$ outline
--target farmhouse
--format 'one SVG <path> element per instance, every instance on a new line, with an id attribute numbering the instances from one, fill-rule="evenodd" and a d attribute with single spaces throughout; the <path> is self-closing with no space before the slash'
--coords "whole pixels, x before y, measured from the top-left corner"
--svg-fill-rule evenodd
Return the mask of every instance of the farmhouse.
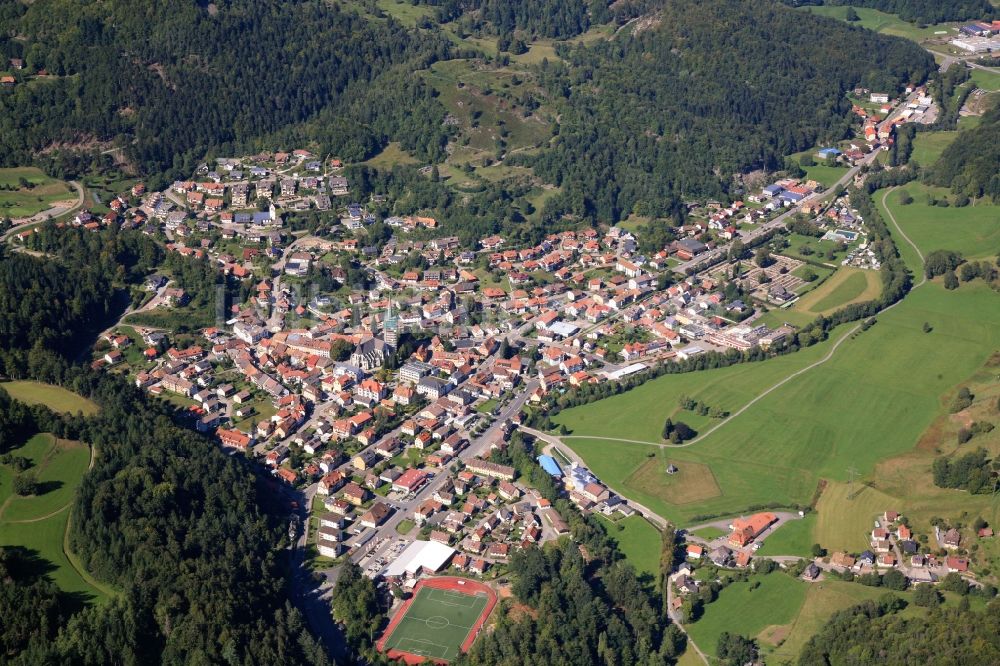
<path id="1" fill-rule="evenodd" d="M 773 513 L 767 512 L 753 515 L 746 519 L 738 518 L 734 520 L 731 527 L 733 531 L 730 535 L 728 540 L 731 545 L 738 547 L 744 547 L 755 539 L 769 527 L 777 521 L 777 517 Z"/>

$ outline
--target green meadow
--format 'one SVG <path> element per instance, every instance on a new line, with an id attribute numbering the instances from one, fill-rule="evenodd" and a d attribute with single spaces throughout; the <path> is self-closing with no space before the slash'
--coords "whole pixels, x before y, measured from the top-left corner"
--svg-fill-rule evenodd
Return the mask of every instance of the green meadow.
<path id="1" fill-rule="evenodd" d="M 0 545 L 25 547 L 49 563 L 48 575 L 63 591 L 76 595 L 79 601 L 102 599 L 111 592 L 97 582 L 84 570 L 68 548 L 66 537 L 72 502 L 77 488 L 89 465 L 90 452 L 87 446 L 78 442 L 58 439 L 46 432 L 34 436 L 22 445 L 10 451 L 13 455 L 28 458 L 40 484 L 40 494 L 26 497 L 15 496 L 12 490 L 13 472 L 7 465 L 0 466 Z"/>
<path id="2" fill-rule="evenodd" d="M 9 217 L 14 218 L 29 217 L 49 208 L 57 201 L 76 201 L 76 195 L 66 183 L 45 175 L 40 169 L 34 167 L 0 168 L 0 184 L 4 189 L 0 189 L 0 217 Z M 21 187 L 22 177 L 29 183 L 31 187 Z"/>
<path id="3" fill-rule="evenodd" d="M 856 7 L 855 11 L 859 19 L 853 25 L 866 28 L 881 33 L 905 38 L 918 42 L 943 36 L 934 33 L 945 31 L 952 35 L 951 27 L 955 24 L 940 24 L 923 27 L 904 21 L 897 16 L 872 9 Z M 848 6 L 807 6 L 802 9 L 815 14 L 846 21 Z"/>
<path id="4" fill-rule="evenodd" d="M 705 606 L 704 614 L 698 621 L 685 624 L 685 628 L 696 644 L 706 653 L 714 655 L 720 634 L 727 632 L 755 638 L 770 626 L 791 624 L 800 611 L 806 598 L 807 584 L 780 572 L 774 572 L 765 576 L 753 576 L 749 582 L 737 582 L 731 584 L 721 591 L 717 600 Z"/>
<path id="5" fill-rule="evenodd" d="M 813 534 L 817 519 L 816 513 L 808 513 L 804 518 L 789 521 L 782 525 L 765 539 L 763 545 L 756 553 L 760 556 L 792 556 L 811 557 L 811 548 L 814 543 Z"/>
<path id="6" fill-rule="evenodd" d="M 915 162 L 919 165 L 925 167 L 931 167 L 939 158 L 947 146 L 951 144 L 958 135 L 959 131 L 936 131 L 932 132 L 919 132 L 913 140 L 913 150 L 911 156 L 911 162 Z"/>
<path id="7" fill-rule="evenodd" d="M 13 398 L 27 404 L 42 404 L 56 412 L 67 413 L 81 412 L 85 415 L 95 414 L 98 410 L 98 406 L 91 401 L 68 390 L 58 386 L 31 381 L 8 381 L 0 384 L 0 389 L 4 390 Z"/>
<path id="8" fill-rule="evenodd" d="M 657 528 L 640 516 L 635 515 L 614 521 L 599 515 L 599 520 L 603 523 L 610 537 L 616 541 L 619 550 L 623 553 L 630 564 L 640 573 L 645 573 L 655 578 L 659 569 L 659 564 L 661 548 L 661 536 Z"/>
<path id="9" fill-rule="evenodd" d="M 954 199 L 949 190 L 915 183 L 910 183 L 885 196 L 885 202 L 906 235 L 926 254 L 931 251 L 941 249 L 957 251 L 967 258 L 995 257 L 1000 250 L 1000 207 L 984 201 L 965 207 L 941 207 L 928 205 L 928 197 Z M 902 244 L 899 250 L 910 266 L 916 266 L 919 261 L 909 246 Z M 876 202 L 883 211 L 884 189 L 874 194 Z M 913 203 L 904 206 L 900 202 L 904 191 L 913 198 Z"/>
<path id="10" fill-rule="evenodd" d="M 1000 344 L 1000 297 L 981 282 L 963 284 L 959 290 L 946 291 L 937 280 L 913 290 L 899 305 L 878 315 L 875 326 L 846 340 L 830 359 L 785 383 L 690 447 L 657 446 L 665 418 L 681 419 L 702 433 L 713 424 L 709 418 L 678 410 L 678 396 L 686 395 L 733 412 L 789 375 L 826 355 L 832 341 L 780 358 L 717 370 L 661 377 L 627 393 L 562 412 L 554 420 L 572 430 L 566 441 L 609 486 L 683 526 L 699 516 L 734 514 L 759 503 L 806 504 L 812 500 L 820 480 L 847 481 L 849 467 L 869 475 L 879 463 L 911 451 L 923 433 L 945 410 L 945 396 L 976 372 Z M 994 257 L 1000 249 L 1000 223 L 995 206 L 937 208 L 919 202 L 901 207 L 894 193 L 887 200 L 904 230 L 924 253 L 940 248 L 957 250 L 969 256 Z M 718 493 L 676 492 L 679 481 L 649 464 L 649 459 L 667 455 L 683 472 L 685 463 L 696 465 L 699 476 L 707 466 Z M 917 274 L 923 267 L 914 249 L 899 239 L 901 254 Z M 848 334 L 847 325 L 831 333 L 833 340 Z"/>

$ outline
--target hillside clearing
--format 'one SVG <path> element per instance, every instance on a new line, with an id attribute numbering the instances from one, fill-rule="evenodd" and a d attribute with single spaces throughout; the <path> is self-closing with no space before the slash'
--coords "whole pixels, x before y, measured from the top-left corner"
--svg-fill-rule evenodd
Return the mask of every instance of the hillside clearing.
<path id="1" fill-rule="evenodd" d="M 0 389 L 4 390 L 13 398 L 27 404 L 42 404 L 56 412 L 65 413 L 74 413 L 81 412 L 85 415 L 93 415 L 99 410 L 98 406 L 90 400 L 59 386 L 31 381 L 11 381 L 0 383 Z"/>

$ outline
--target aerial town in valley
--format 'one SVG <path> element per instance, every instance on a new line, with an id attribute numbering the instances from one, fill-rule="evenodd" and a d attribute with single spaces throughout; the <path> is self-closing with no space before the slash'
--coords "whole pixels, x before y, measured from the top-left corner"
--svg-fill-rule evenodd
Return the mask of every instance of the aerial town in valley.
<path id="1" fill-rule="evenodd" d="M 148 0 L 6 2 L 0 40 L 0 612 L 0 663 L 194 663 L 559 665 L 1000 664 L 1000 215 L 1000 0 L 529 0 L 159 3 Z"/>
<path id="2" fill-rule="evenodd" d="M 495 580 L 503 577 L 511 552 L 569 534 L 567 520 L 512 464 L 506 452 L 512 436 L 536 442 L 535 461 L 580 511 L 663 520 L 608 488 L 599 478 L 529 425 L 566 388 L 639 378 L 659 364 L 689 362 L 709 352 L 780 353 L 796 329 L 783 315 L 817 284 L 816 270 L 848 266 L 878 272 L 862 217 L 843 192 L 892 142 L 898 124 L 933 121 L 936 107 L 923 88 L 909 88 L 904 99 L 858 89 L 858 139 L 816 150 L 814 160 L 844 169 L 840 179 L 828 187 L 809 179 L 786 177 L 747 190 L 743 201 L 690 203 L 686 223 L 665 246 L 652 247 L 637 233 L 618 225 L 552 234 L 533 247 L 516 247 L 500 234 L 480 239 L 476 248 L 463 247 L 458 237 L 439 235 L 434 217 L 385 215 L 392 204 L 379 194 L 355 203 L 341 161 L 302 150 L 219 159 L 162 191 L 149 191 L 139 182 L 112 200 L 104 216 L 82 211 L 69 223 L 91 231 L 120 225 L 163 239 L 169 253 L 211 263 L 242 298 L 223 288 L 224 305 L 212 304 L 213 325 L 193 330 L 124 322 L 104 332 L 92 366 L 127 375 L 139 387 L 176 404 L 192 428 L 214 436 L 220 446 L 253 460 L 290 498 L 289 534 L 311 568 L 335 581 L 338 564 L 348 557 L 374 579 L 411 591 L 425 576 L 448 572 Z M 903 518 L 888 509 L 872 529 L 870 550 L 805 560 L 779 557 L 781 565 L 800 562 L 805 580 L 819 580 L 830 571 L 863 574 L 894 567 L 915 581 L 932 582 L 950 572 L 968 573 L 966 559 L 921 554 Z M 699 566 L 747 569 L 767 536 L 803 514 L 767 512 L 713 523 L 721 535 L 708 540 L 689 530 L 685 561 L 672 576 L 670 610 L 679 620 L 687 616 L 705 578 L 693 575 Z M 175 276 L 156 274 L 131 314 L 165 313 L 183 322 L 191 298 Z M 958 548 L 955 529 L 933 535 L 944 548 Z M 377 223 L 388 238 L 376 245 L 369 234 Z M 16 234 L 16 241 L 29 247 L 34 228 Z"/>

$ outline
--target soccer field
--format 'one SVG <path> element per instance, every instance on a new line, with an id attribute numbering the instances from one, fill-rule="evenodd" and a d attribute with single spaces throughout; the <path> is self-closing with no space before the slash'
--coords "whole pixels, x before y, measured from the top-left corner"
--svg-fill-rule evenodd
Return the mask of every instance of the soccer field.
<path id="1" fill-rule="evenodd" d="M 462 645 L 473 630 L 486 608 L 489 598 L 484 594 L 469 594 L 450 590 L 422 587 L 411 604 L 390 634 L 384 645 L 385 651 L 394 650 L 432 659 L 451 660 L 458 656 Z"/>

